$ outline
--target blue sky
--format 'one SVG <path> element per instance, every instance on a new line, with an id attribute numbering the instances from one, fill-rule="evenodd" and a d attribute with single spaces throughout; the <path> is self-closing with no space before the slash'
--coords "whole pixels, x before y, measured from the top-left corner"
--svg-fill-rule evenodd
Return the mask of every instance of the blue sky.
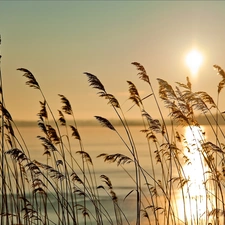
<path id="1" fill-rule="evenodd" d="M 29 69 L 35 76 L 42 88 L 55 114 L 61 106 L 58 94 L 63 94 L 70 100 L 76 116 L 79 119 L 91 118 L 95 115 L 111 118 L 115 117 L 114 113 L 105 100 L 98 97 L 95 90 L 91 89 L 83 72 L 89 72 L 98 76 L 108 92 L 114 94 L 120 102 L 128 119 L 139 117 L 138 110 L 134 108 L 128 112 L 127 111 L 133 103 L 126 101 L 128 94 L 127 79 L 135 83 L 142 97 L 150 93 L 149 87 L 138 79 L 136 69 L 130 63 L 136 61 L 144 65 L 157 92 L 158 88 L 156 78 L 163 78 L 173 85 L 177 82 L 185 82 L 190 73 L 184 62 L 185 55 L 194 47 L 198 48 L 204 56 L 204 62 L 197 77 L 191 77 L 194 89 L 208 91 L 212 96 L 216 96 L 217 86 L 220 78 L 212 68 L 213 63 L 225 68 L 224 56 L 225 52 L 225 32 L 224 28 L 225 14 L 225 1 L 219 1 L 72 1 L 0 1 L 0 33 L 2 37 L 2 47 L 1 45 L 3 83 L 6 105 L 14 119 L 25 120 L 36 120 L 40 108 L 39 103 L 42 99 L 38 91 L 25 86 L 25 79 L 16 68 L 23 67 Z M 157 116 L 153 101 L 149 98 L 146 102 L 148 112 L 153 116 Z"/>

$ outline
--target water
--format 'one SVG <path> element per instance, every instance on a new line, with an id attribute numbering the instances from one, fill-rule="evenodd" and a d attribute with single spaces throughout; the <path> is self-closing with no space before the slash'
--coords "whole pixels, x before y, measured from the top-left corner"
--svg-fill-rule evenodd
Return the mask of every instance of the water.
<path id="1" fill-rule="evenodd" d="M 98 158 L 97 156 L 103 153 L 111 154 L 118 153 L 123 154 L 129 157 L 133 157 L 132 156 L 129 151 L 121 140 L 115 132 L 106 128 L 102 127 L 88 126 L 79 127 L 79 131 L 85 151 L 90 155 L 94 165 L 95 172 L 99 175 L 104 174 L 109 176 L 115 188 L 123 188 L 129 187 L 132 183 L 125 180 L 124 171 L 114 163 L 104 163 L 103 158 Z M 26 142 L 27 147 L 29 150 L 31 158 L 44 163 L 46 160 L 46 156 L 43 155 L 44 151 L 40 141 L 36 136 L 45 136 L 38 127 L 21 127 L 20 131 Z M 134 133 L 135 141 L 139 154 L 141 162 L 148 166 L 148 161 L 145 160 L 146 156 L 148 156 L 148 152 L 145 151 L 146 145 L 146 140 L 144 136 L 140 131 L 141 127 L 136 126 L 131 128 L 132 132 Z M 75 140 L 71 135 L 70 138 L 71 146 L 73 155 L 79 162 L 80 156 L 75 152 L 80 151 L 80 146 L 78 140 Z M 125 134 L 122 127 L 117 128 L 118 132 L 124 136 L 127 142 Z M 133 165 L 126 165 L 127 170 L 129 171 L 133 170 Z"/>
<path id="2" fill-rule="evenodd" d="M 116 194 L 122 210 L 129 218 L 129 222 L 135 221 L 136 213 L 136 189 L 134 181 L 129 177 L 131 176 L 135 179 L 134 167 L 133 162 L 124 166 L 127 172 L 115 163 L 106 163 L 103 158 L 98 158 L 97 156 L 102 153 L 112 154 L 119 153 L 132 158 L 131 154 L 123 142 L 118 136 L 115 131 L 99 126 L 81 126 L 79 129 L 79 133 L 81 137 L 83 146 L 84 146 L 83 150 L 89 154 L 93 162 L 95 174 L 97 179 L 97 186 L 103 185 L 106 191 L 99 189 L 99 194 L 104 206 L 112 219 L 115 219 L 113 205 L 111 200 L 107 193 L 109 191 L 103 180 L 99 177 L 102 175 L 106 175 L 111 181 L 113 186 L 113 190 Z M 29 150 L 30 158 L 39 162 L 46 164 L 46 155 L 43 155 L 44 149 L 40 141 L 36 136 L 45 136 L 38 127 L 32 126 L 27 127 L 19 127 L 20 132 L 25 141 L 27 150 Z M 140 133 L 141 127 L 136 126 L 130 128 L 134 134 L 136 146 L 139 152 L 140 161 L 144 162 L 149 167 L 148 163 L 145 159 L 148 154 L 145 150 L 146 146 L 144 133 Z M 82 165 L 81 156 L 75 152 L 82 150 L 80 149 L 79 141 L 70 136 L 69 135 L 71 146 L 73 156 L 80 165 Z M 125 141 L 129 144 L 124 130 L 121 126 L 116 129 L 123 136 Z M 54 210 L 51 209 L 49 215 L 52 221 L 57 221 Z M 57 200 L 53 197 L 50 196 L 52 204 L 57 206 Z M 79 169 L 75 166 L 76 173 L 82 178 L 82 174 Z M 93 209 L 92 205 L 87 199 L 87 207 Z M 66 130 L 61 128 L 61 135 L 66 135 Z M 65 137 L 64 139 L 63 139 L 67 149 L 68 145 Z M 124 200 L 125 196 L 133 190 L 133 192 Z M 71 159 L 67 153 L 69 163 Z M 104 224 L 108 224 L 106 219 Z M 49 204 L 49 208 L 52 208 Z M 81 203 L 83 203 L 81 199 Z M 82 218 L 81 223 L 82 225 Z"/>
<path id="3" fill-rule="evenodd" d="M 129 141 L 123 127 L 116 127 L 118 133 L 122 136 L 123 140 L 119 137 L 116 132 L 104 127 L 98 126 L 82 126 L 78 128 L 81 138 L 83 146 L 83 150 L 87 152 L 92 159 L 97 180 L 97 186 L 103 185 L 107 189 L 106 185 L 100 177 L 101 175 L 105 175 L 110 178 L 115 192 L 118 198 L 119 204 L 122 210 L 127 216 L 130 224 L 135 223 L 136 213 L 136 189 L 135 184 L 131 177 L 135 178 L 134 163 L 123 165 L 127 172 L 126 173 L 122 167 L 117 166 L 116 162 L 112 163 L 106 163 L 102 157 L 98 158 L 97 156 L 102 153 L 111 154 L 120 153 L 132 158 L 131 154 L 123 141 L 129 145 Z M 31 159 L 46 164 L 46 155 L 43 155 L 44 149 L 40 141 L 36 136 L 45 136 L 38 127 L 32 126 L 28 127 L 20 127 L 19 129 L 25 141 L 30 154 Z M 149 154 L 149 147 L 144 133 L 139 131 L 144 129 L 142 126 L 133 126 L 130 127 L 139 158 L 140 163 L 144 169 L 148 171 L 151 176 L 153 176 Z M 112 218 L 115 218 L 113 205 L 111 199 L 103 189 L 99 189 L 99 194 L 104 205 Z M 81 149 L 78 141 L 71 136 L 69 136 L 72 150 L 72 154 L 79 164 L 82 165 L 81 156 L 75 152 L 82 150 Z M 205 137 L 213 142 L 215 139 L 211 127 L 204 126 Z M 160 164 L 155 164 L 155 175 L 158 182 L 162 177 Z M 156 150 L 155 143 L 151 143 L 150 146 L 154 164 L 155 162 L 155 155 L 154 151 Z M 49 216 L 53 221 L 57 221 L 54 210 L 52 210 Z M 178 130 L 183 136 L 188 135 L 184 127 L 183 129 L 179 128 Z M 82 178 L 82 174 L 79 169 L 75 166 L 75 172 Z M 142 181 L 143 192 L 147 187 L 146 182 Z M 148 181 L 150 185 L 154 184 L 153 180 L 148 177 Z M 62 128 L 61 131 L 61 135 L 65 135 L 67 131 Z M 57 204 L 56 199 L 52 196 L 53 205 Z M 68 148 L 65 136 L 64 138 L 65 148 Z M 176 191 L 175 195 L 181 197 L 179 191 Z M 182 207 L 177 199 L 178 209 Z M 86 205 L 91 207 L 91 204 L 88 200 Z M 198 220 L 192 224 L 201 224 Z M 157 200 L 161 201 L 161 195 L 159 195 Z M 146 220 L 142 219 L 142 224 L 148 221 Z M 145 206 L 149 206 L 144 199 Z M 183 144 L 177 144 L 182 148 Z M 200 190 L 195 189 L 195 193 Z M 108 224 L 107 219 L 104 224 Z M 193 175 L 198 168 L 196 167 Z M 68 159 L 70 158 L 68 154 L 67 155 Z M 172 132 L 171 128 L 168 129 Z M 221 135 L 219 138 L 223 138 Z"/>

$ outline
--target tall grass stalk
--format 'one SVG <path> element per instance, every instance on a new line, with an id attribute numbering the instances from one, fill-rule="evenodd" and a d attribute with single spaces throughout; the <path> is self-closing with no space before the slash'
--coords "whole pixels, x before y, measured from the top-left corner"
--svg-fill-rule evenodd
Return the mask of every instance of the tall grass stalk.
<path id="1" fill-rule="evenodd" d="M 8 206 L 7 201 L 8 203 L 6 187 L 5 168 L 5 162 L 4 151 L 5 147 L 4 142 L 4 114 L 2 109 L 1 118 L 1 215 L 7 215 L 8 215 L 9 211 L 8 210 Z M 0 51 L 0 85 L 1 103 L 1 107 L 3 107 L 4 103 L 3 89 L 3 85 L 1 69 L 1 64 L 2 56 Z M 9 220 L 8 216 L 6 216 L 6 223 L 7 225 L 9 224 Z M 1 222 L 3 225 L 4 221 L 4 217 L 2 216 L 1 216 Z M 1 46 L 1 35 L 0 37 L 0 48 Z"/>
<path id="2" fill-rule="evenodd" d="M 119 224 L 138 225 L 142 224 L 157 225 L 222 225 L 225 221 L 224 191 L 225 163 L 224 151 L 225 147 L 223 140 L 225 136 L 221 122 L 225 121 L 219 103 L 225 82 L 225 74 L 222 68 L 215 64 L 214 67 L 222 78 L 218 85 L 216 102 L 204 91 L 193 92 L 191 82 L 188 77 L 185 84 L 177 82 L 174 88 L 165 80 L 158 78 L 158 94 L 152 84 L 150 77 L 144 67 L 139 62 L 132 62 L 138 72 L 138 77 L 146 84 L 150 93 L 146 96 L 142 97 L 139 93 L 138 89 L 132 81 L 127 81 L 128 85 L 129 99 L 133 105 L 128 110 L 138 106 L 141 127 L 140 131 L 146 141 L 145 150 L 147 166 L 141 161 L 143 152 L 140 151 L 132 130 L 137 128 L 130 125 L 125 113 L 117 98 L 108 92 L 97 76 L 90 73 L 86 73 L 89 85 L 98 91 L 98 96 L 107 100 L 117 118 L 122 129 L 103 116 L 93 115 L 100 124 L 111 131 L 122 144 L 127 152 L 122 154 L 119 150 L 114 153 L 103 152 L 98 154 L 97 158 L 102 158 L 105 163 L 116 163 L 122 170 L 133 186 L 123 195 L 113 187 L 110 177 L 103 170 L 99 178 L 95 174 L 95 161 L 85 147 L 72 106 L 69 101 L 63 94 L 59 94 L 62 107 L 57 111 L 58 119 L 54 114 L 41 87 L 32 72 L 24 68 L 19 68 L 23 75 L 27 79 L 26 84 L 40 92 L 42 100 L 37 103 L 40 107 L 37 124 L 43 135 L 37 136 L 44 149 L 45 160 L 41 161 L 32 158 L 29 148 L 16 123 L 8 111 L 4 100 L 1 68 L 0 66 L 1 110 L 1 183 L 0 187 L 1 191 L 1 224 L 52 225 L 60 225 Z M 135 192 L 135 213 L 128 214 L 123 206 Z M 199 121 L 199 114 L 204 118 L 211 131 L 213 140 L 209 139 L 205 134 Z M 158 113 L 158 118 L 153 118 L 147 108 L 149 98 L 153 100 Z M 112 207 L 111 211 L 107 209 L 103 196 L 107 197 L 107 201 Z M 161 100 L 164 104 L 164 108 L 159 105 Z M 186 136 L 189 129 L 191 137 Z M 130 163 L 132 170 L 127 169 Z M 135 214 L 135 219 L 129 218 Z M 53 218 L 49 214 L 54 214 Z"/>

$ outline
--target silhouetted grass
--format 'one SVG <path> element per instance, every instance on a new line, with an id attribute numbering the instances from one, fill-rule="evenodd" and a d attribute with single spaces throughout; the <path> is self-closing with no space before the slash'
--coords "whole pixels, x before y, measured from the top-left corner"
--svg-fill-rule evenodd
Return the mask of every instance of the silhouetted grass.
<path id="1" fill-rule="evenodd" d="M 190 79 L 186 77 L 186 83 L 177 82 L 173 88 L 166 80 L 158 79 L 158 88 L 153 87 L 146 70 L 140 63 L 132 62 L 138 72 L 138 77 L 149 86 L 149 94 L 145 96 L 140 96 L 138 89 L 132 81 L 127 80 L 130 104 L 130 109 L 137 106 L 140 110 L 141 132 L 146 138 L 146 150 L 149 164 L 147 168 L 142 165 L 139 158 L 139 151 L 130 128 L 132 123 L 126 119 L 124 112 L 118 100 L 113 94 L 109 93 L 97 76 L 86 72 L 89 86 L 97 90 L 98 96 L 106 100 L 111 107 L 125 133 L 118 132 L 117 125 L 101 115 L 93 115 L 99 124 L 112 132 L 112 135 L 117 135 L 127 150 L 126 154 L 116 152 L 112 154 L 103 152 L 97 156 L 103 159 L 101 163 L 113 163 L 121 168 L 134 184 L 134 188 L 128 191 L 123 198 L 125 202 L 133 192 L 135 195 L 135 218 L 134 222 L 121 206 L 120 201 L 109 176 L 102 171 L 101 179 L 103 183 L 98 183 L 95 171 L 95 161 L 85 149 L 75 114 L 69 101 L 64 95 L 58 94 L 62 105 L 55 116 L 47 99 L 34 75 L 28 69 L 22 68 L 18 69 L 26 79 L 26 84 L 40 92 L 41 98 L 37 124 L 42 133 L 38 138 L 43 148 L 44 161 L 40 162 L 30 157 L 30 151 L 26 146 L 26 142 L 20 134 L 17 125 L 5 107 L 2 81 L 1 85 L 1 167 L 1 204 L 0 202 L 1 224 L 77 224 L 154 224 L 158 225 L 165 224 L 169 225 L 188 224 L 225 224 L 224 187 L 225 168 L 224 151 L 224 133 L 219 120 L 224 120 L 223 113 L 219 108 L 219 99 L 225 83 L 225 74 L 222 68 L 215 64 L 214 67 L 222 78 L 218 85 L 216 102 L 204 91 L 192 92 Z M 207 138 L 198 119 L 199 114 L 203 115 L 214 136 L 212 140 Z M 149 98 L 154 99 L 158 114 L 158 118 L 153 118 L 146 108 Z M 107 209 L 104 198 L 99 194 L 100 190 L 105 192 L 112 205 L 112 212 Z M 131 164 L 135 171 L 132 175 L 126 168 L 126 164 Z M 163 101 L 168 114 L 160 107 L 159 101 Z M 188 129 L 192 137 L 188 140 L 185 134 L 185 129 Z M 73 141 L 77 142 L 77 147 L 75 151 L 72 146 Z M 55 214 L 53 219 L 49 214 Z M 197 179 L 194 173 L 198 174 Z"/>

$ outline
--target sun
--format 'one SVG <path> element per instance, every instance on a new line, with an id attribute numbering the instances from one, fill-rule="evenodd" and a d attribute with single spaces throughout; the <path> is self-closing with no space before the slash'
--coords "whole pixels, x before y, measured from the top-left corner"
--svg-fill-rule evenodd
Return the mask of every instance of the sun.
<path id="1" fill-rule="evenodd" d="M 201 53 L 198 50 L 194 49 L 188 53 L 186 57 L 186 63 L 189 68 L 192 75 L 197 75 L 198 73 L 198 71 L 203 61 L 203 57 Z"/>

